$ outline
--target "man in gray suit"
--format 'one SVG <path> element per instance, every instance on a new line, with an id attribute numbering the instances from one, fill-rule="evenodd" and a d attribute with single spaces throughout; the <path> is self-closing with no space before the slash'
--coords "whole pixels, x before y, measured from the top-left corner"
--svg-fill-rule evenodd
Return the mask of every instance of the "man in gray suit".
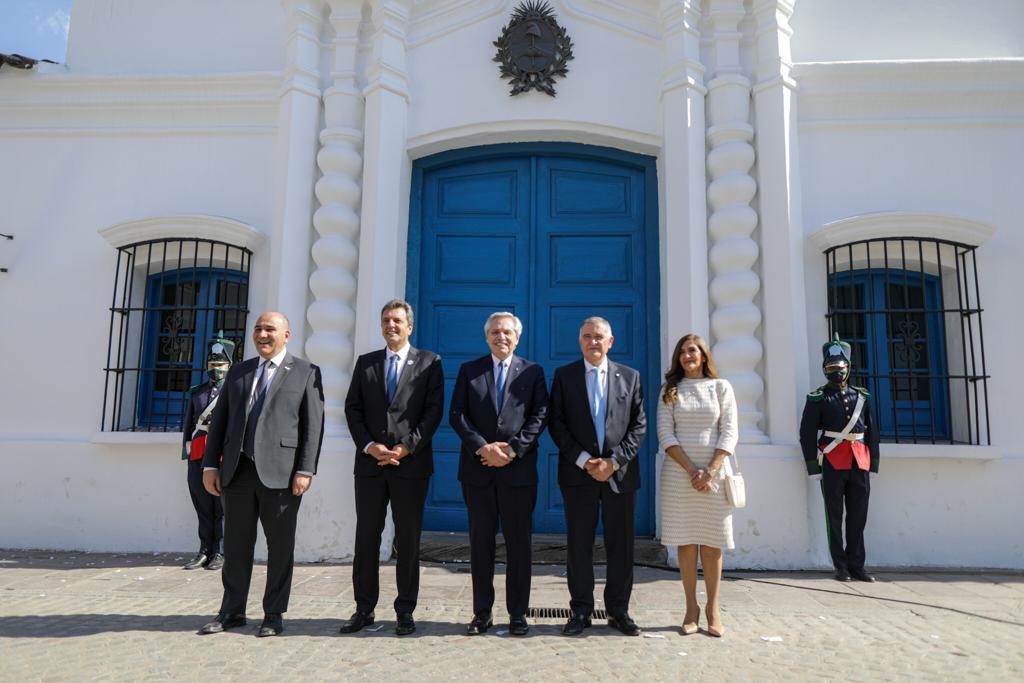
<path id="1" fill-rule="evenodd" d="M 231 367 L 212 417 L 203 462 L 203 484 L 212 495 L 221 496 L 224 513 L 225 562 L 222 573 L 224 592 L 218 616 L 199 630 L 200 635 L 216 633 L 246 624 L 245 609 L 252 572 L 257 520 L 262 524 L 268 547 L 267 580 L 263 599 L 264 619 L 257 636 L 275 636 L 283 630 L 282 614 L 287 610 L 292 578 L 296 520 L 302 496 L 309 487 L 316 469 L 322 443 L 324 404 L 320 368 L 287 352 L 286 345 L 291 334 L 287 318 L 279 312 L 262 313 L 254 326 L 253 340 L 259 356 Z"/>

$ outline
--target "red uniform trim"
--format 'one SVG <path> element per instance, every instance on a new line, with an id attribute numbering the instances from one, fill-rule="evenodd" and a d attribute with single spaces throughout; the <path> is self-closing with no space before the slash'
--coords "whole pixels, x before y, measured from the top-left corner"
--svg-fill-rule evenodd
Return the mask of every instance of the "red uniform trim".
<path id="1" fill-rule="evenodd" d="M 843 440 L 825 456 L 834 470 L 852 470 L 852 462 L 856 460 L 858 468 L 867 471 L 870 467 L 870 452 L 868 447 L 860 441 L 852 441 Z"/>

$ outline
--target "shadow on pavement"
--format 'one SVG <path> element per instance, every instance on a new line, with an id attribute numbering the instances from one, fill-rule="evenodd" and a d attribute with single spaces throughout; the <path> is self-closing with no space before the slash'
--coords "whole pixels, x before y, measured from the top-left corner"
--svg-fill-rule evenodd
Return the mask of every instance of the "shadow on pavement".
<path id="1" fill-rule="evenodd" d="M 729 577 L 723 576 L 723 580 L 735 582 L 747 582 L 778 586 L 797 590 L 831 594 L 856 599 L 866 599 L 886 603 L 930 608 L 949 612 L 965 616 L 969 616 L 997 623 L 1015 626 L 1024 627 L 1024 621 L 1016 621 L 982 614 L 944 605 L 928 603 L 897 598 L 878 596 L 846 590 L 839 590 L 787 583 L 782 581 L 741 577 Z"/>

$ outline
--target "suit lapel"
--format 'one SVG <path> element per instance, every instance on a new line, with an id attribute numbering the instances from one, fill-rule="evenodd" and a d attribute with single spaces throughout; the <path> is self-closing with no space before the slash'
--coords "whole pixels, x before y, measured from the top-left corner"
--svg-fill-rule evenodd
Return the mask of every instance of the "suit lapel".
<path id="1" fill-rule="evenodd" d="M 241 392 L 244 403 L 243 405 L 248 406 L 248 401 L 253 389 L 253 385 L 255 378 L 255 373 L 260 361 L 259 357 L 245 361 L 248 367 L 243 366 L 245 369 L 242 374 L 241 385 Z"/>
<path id="2" fill-rule="evenodd" d="M 617 399 L 621 394 L 621 374 L 617 365 L 609 360 L 608 363 L 608 385 L 606 395 L 605 433 L 608 434 L 608 427 L 613 424 L 617 416 L 618 403 Z"/>
<path id="3" fill-rule="evenodd" d="M 369 363 L 366 370 L 368 383 L 374 390 L 379 392 L 380 399 L 384 405 L 387 405 L 386 372 L 385 366 L 387 362 L 387 348 L 378 352 L 378 356 L 374 358 L 373 362 Z"/>
<path id="4" fill-rule="evenodd" d="M 491 405 L 497 414 L 497 401 L 496 378 L 494 370 L 494 363 L 491 355 L 488 355 L 483 358 L 480 361 L 484 369 L 482 376 L 484 377 L 486 393 Z"/>
<path id="5" fill-rule="evenodd" d="M 411 346 L 409 352 L 399 375 L 395 393 L 395 397 L 402 393 L 411 380 L 411 376 L 418 360 L 419 356 L 418 350 Z M 385 401 L 386 399 L 386 383 L 385 385 Z"/>
<path id="6" fill-rule="evenodd" d="M 291 370 L 294 364 L 294 358 L 290 353 L 286 353 L 282 361 L 281 366 L 276 369 L 270 385 L 267 390 L 267 395 L 265 399 L 265 404 L 270 402 L 282 384 L 287 381 L 287 376 Z"/>

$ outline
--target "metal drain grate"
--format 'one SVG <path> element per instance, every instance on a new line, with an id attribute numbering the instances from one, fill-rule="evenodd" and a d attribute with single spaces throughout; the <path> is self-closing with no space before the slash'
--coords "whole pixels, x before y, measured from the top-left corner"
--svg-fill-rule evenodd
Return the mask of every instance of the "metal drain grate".
<path id="1" fill-rule="evenodd" d="M 526 616 L 537 619 L 563 619 L 568 620 L 572 615 L 570 608 L 534 607 L 530 607 Z M 594 609 L 591 615 L 591 619 L 598 619 L 602 620 L 608 618 L 604 609 Z"/>

